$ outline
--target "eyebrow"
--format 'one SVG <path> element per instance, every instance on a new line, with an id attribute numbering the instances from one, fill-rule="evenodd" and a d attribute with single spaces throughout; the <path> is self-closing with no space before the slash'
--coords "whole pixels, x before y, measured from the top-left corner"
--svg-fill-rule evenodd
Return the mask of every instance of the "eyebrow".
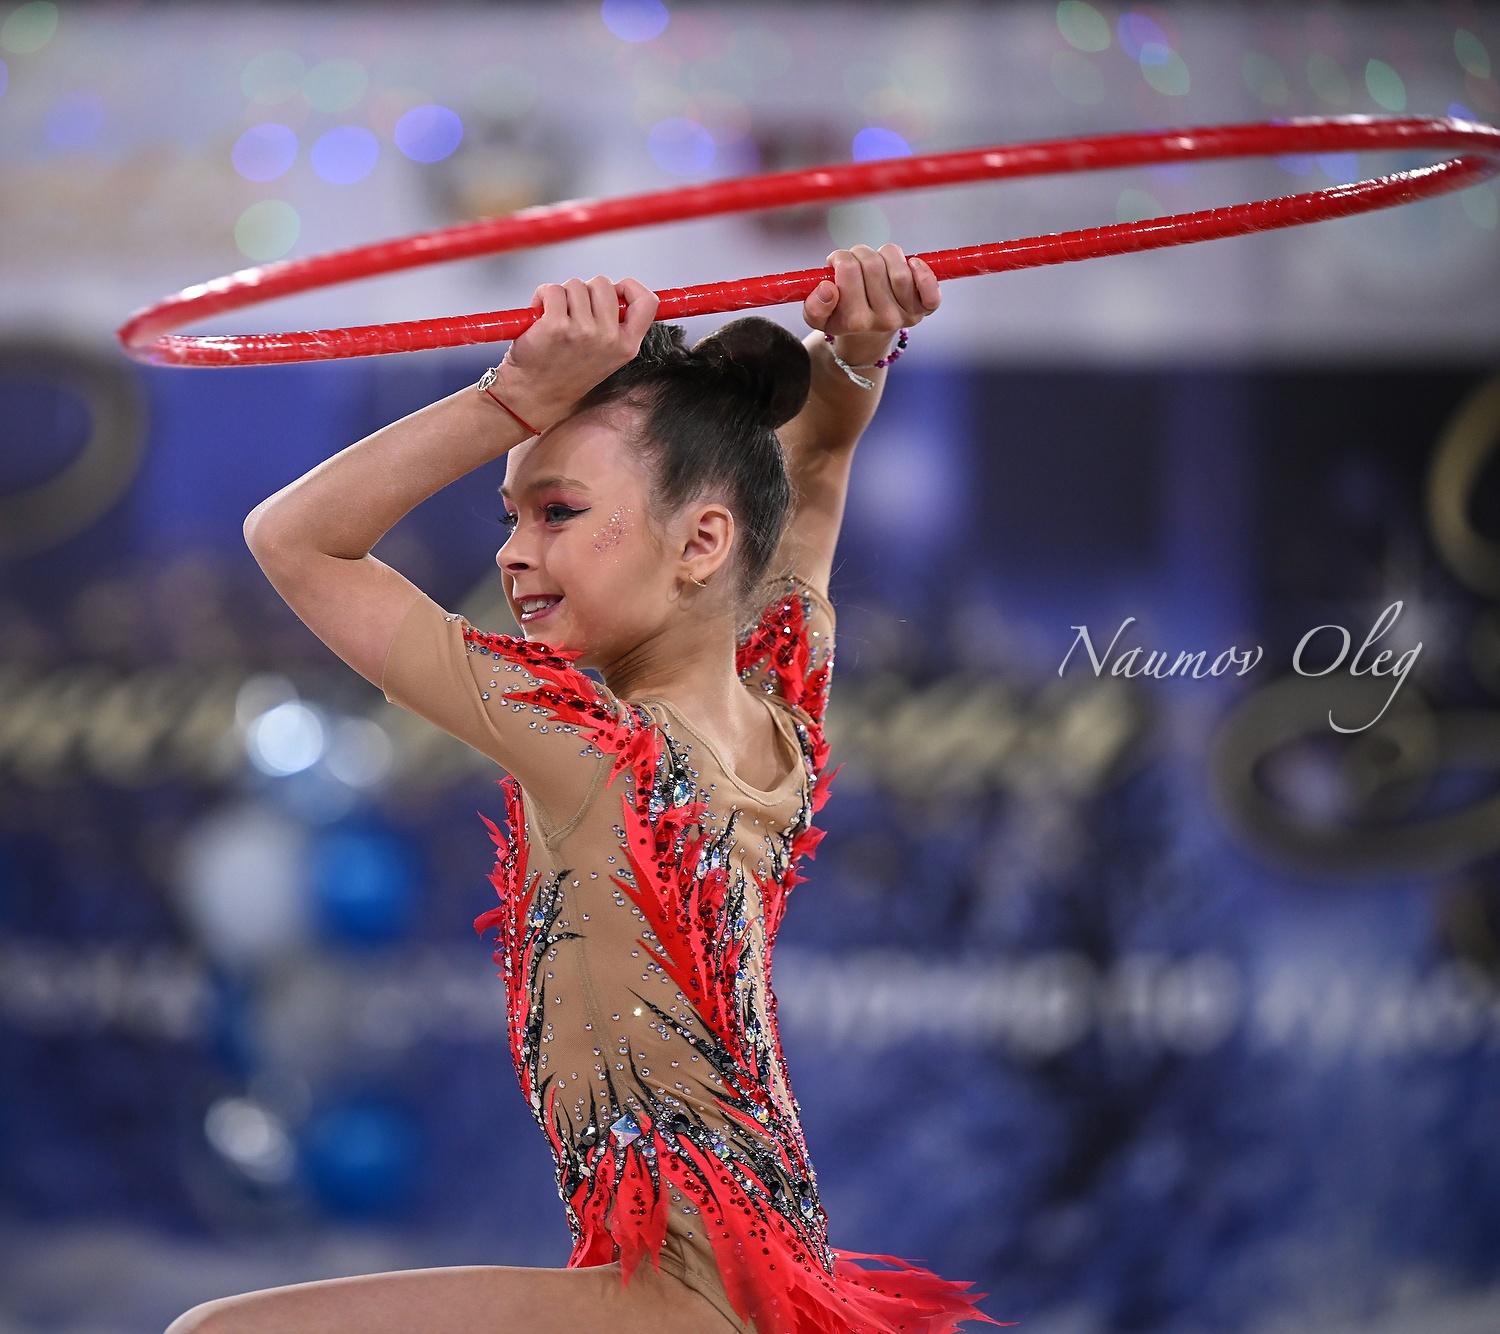
<path id="1" fill-rule="evenodd" d="M 529 489 L 533 491 L 543 490 L 555 486 L 567 487 L 588 492 L 588 486 L 580 480 L 562 475 L 549 475 L 537 479 L 531 483 Z M 503 484 L 498 489 L 500 494 L 508 498 L 512 498 L 514 493 Z"/>

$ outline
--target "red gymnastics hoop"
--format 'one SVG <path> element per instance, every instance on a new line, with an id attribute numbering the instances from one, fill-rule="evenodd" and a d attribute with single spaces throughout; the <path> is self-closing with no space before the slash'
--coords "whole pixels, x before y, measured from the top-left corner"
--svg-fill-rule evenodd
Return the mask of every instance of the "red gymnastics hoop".
<path id="1" fill-rule="evenodd" d="M 1459 150 L 1461 155 L 1435 164 L 1318 191 L 1190 213 L 922 254 L 939 280 L 995 273 L 1240 235 L 1357 214 L 1462 189 L 1500 173 L 1500 128 L 1452 119 L 1350 116 L 1196 128 L 1025 143 L 760 175 L 612 199 L 570 201 L 341 251 L 254 267 L 190 287 L 136 312 L 116 332 L 127 354 L 140 362 L 181 366 L 258 365 L 375 355 L 515 339 L 540 313 L 528 308 L 381 325 L 257 335 L 183 336 L 169 332 L 198 319 L 369 276 L 653 224 L 976 181 L 1081 172 L 1171 162 L 1373 150 Z M 658 321 L 802 301 L 832 269 L 821 268 L 659 291 Z"/>

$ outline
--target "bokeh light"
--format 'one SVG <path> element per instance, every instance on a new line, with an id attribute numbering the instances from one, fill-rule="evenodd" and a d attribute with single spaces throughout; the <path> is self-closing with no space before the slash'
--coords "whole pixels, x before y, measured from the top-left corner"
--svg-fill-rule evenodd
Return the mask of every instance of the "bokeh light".
<path id="1" fill-rule="evenodd" d="M 1366 86 L 1371 97 L 1383 108 L 1392 112 L 1405 111 L 1407 100 L 1404 82 L 1398 72 L 1386 62 L 1372 58 L 1367 63 L 1365 76 Z"/>
<path id="2" fill-rule="evenodd" d="M 1130 11 L 1121 15 L 1117 24 L 1117 33 L 1122 50 L 1138 63 L 1158 65 L 1165 63 L 1171 52 L 1171 43 L 1166 32 L 1156 20 L 1138 12 Z"/>
<path id="3" fill-rule="evenodd" d="M 83 146 L 96 138 L 103 125 L 105 112 L 103 98 L 97 93 L 88 90 L 63 94 L 48 109 L 45 124 L 45 136 L 48 143 L 54 147 L 67 148 Z"/>
<path id="4" fill-rule="evenodd" d="M 662 169 L 674 175 L 689 176 L 705 171 L 714 161 L 716 151 L 713 137 L 706 128 L 685 117 L 671 117 L 661 121 L 652 128 L 648 136 L 648 149 L 653 160 Z"/>
<path id="5" fill-rule="evenodd" d="M 1090 106 L 1099 104 L 1105 97 L 1105 86 L 1102 74 L 1088 57 L 1073 50 L 1055 52 L 1051 60 L 1050 71 L 1053 84 L 1059 94 L 1069 101 L 1079 105 Z"/>
<path id="6" fill-rule="evenodd" d="M 634 42 L 647 42 L 665 30 L 669 23 L 670 15 L 661 0 L 604 0 L 600 10 L 602 20 L 611 33 L 623 40 Z"/>
<path id="7" fill-rule="evenodd" d="M 333 58 L 320 62 L 308 70 L 302 81 L 302 89 L 310 104 L 317 110 L 335 114 L 347 111 L 358 104 L 369 87 L 369 75 L 358 61 L 346 58 Z"/>
<path id="8" fill-rule="evenodd" d="M 414 161 L 429 163 L 445 160 L 456 150 L 463 137 L 462 119 L 451 109 L 440 104 L 428 103 L 414 107 L 399 118 L 393 130 L 394 143 L 403 154 Z"/>
<path id="9" fill-rule="evenodd" d="M 1157 61 L 1142 59 L 1141 66 L 1143 75 L 1149 84 L 1160 93 L 1173 96 L 1185 95 L 1190 91 L 1191 83 L 1188 67 L 1179 53 L 1167 51 L 1165 60 Z M 1145 50 L 1150 51 L 1156 49 L 1148 46 Z"/>
<path id="10" fill-rule="evenodd" d="M 1454 52 L 1459 63 L 1467 73 L 1479 78 L 1488 78 L 1492 71 L 1491 61 L 1485 45 L 1477 35 L 1465 29 L 1457 29 L 1454 39 Z"/>
<path id="11" fill-rule="evenodd" d="M 276 122 L 263 122 L 245 131 L 236 142 L 231 155 L 232 163 L 237 173 L 245 179 L 258 182 L 274 180 L 287 172 L 295 162 L 298 150 L 297 136 L 290 127 Z"/>
<path id="12" fill-rule="evenodd" d="M 1242 60 L 1242 75 L 1247 88 L 1264 104 L 1274 106 L 1284 105 L 1291 97 L 1290 86 L 1278 64 L 1269 57 L 1261 53 L 1252 51 L 1246 53 Z"/>
<path id="13" fill-rule="evenodd" d="M 376 1099 L 356 1099 L 316 1113 L 305 1129 L 302 1147 L 310 1186 L 319 1202 L 334 1215 L 357 1216 L 388 1213 L 406 1203 L 417 1185 L 421 1139 L 418 1125 L 409 1113 L 394 1105 Z"/>
<path id="14" fill-rule="evenodd" d="M 399 837 L 381 831 L 339 827 L 320 834 L 311 848 L 310 875 L 320 932 L 326 938 L 344 945 L 364 946 L 397 941 L 407 933 L 419 907 L 420 869 L 411 847 Z"/>
<path id="15" fill-rule="evenodd" d="M 344 125 L 329 129 L 315 141 L 309 158 L 315 173 L 324 180 L 336 184 L 351 184 L 366 178 L 376 165 L 379 153 L 379 142 L 371 131 L 360 126 Z"/>
<path id="16" fill-rule="evenodd" d="M 267 1184 L 279 1184 L 291 1179 L 295 1164 L 295 1153 L 283 1121 L 278 1115 L 250 1099 L 233 1096 L 216 1099 L 206 1114 L 204 1126 L 205 1137 L 214 1149 L 251 1179 Z"/>
<path id="17" fill-rule="evenodd" d="M 279 704 L 298 698 L 298 692 L 290 679 L 280 673 L 265 672 L 249 677 L 236 693 L 235 712 L 236 724 L 242 733 L 262 714 Z"/>
<path id="18" fill-rule="evenodd" d="M 333 726 L 324 763 L 333 776 L 352 787 L 367 788 L 379 783 L 390 771 L 394 757 L 394 746 L 389 733 L 371 718 L 342 718 Z"/>
<path id="19" fill-rule="evenodd" d="M 1320 52 L 1315 51 L 1309 55 L 1306 67 L 1307 80 L 1314 93 L 1323 100 L 1335 106 L 1346 106 L 1350 100 L 1351 90 L 1347 74 L 1337 62 Z"/>
<path id="20" fill-rule="evenodd" d="M 306 832 L 299 822 L 271 807 L 245 802 L 232 802 L 217 809 L 189 829 L 180 845 L 172 879 L 177 899 L 196 943 L 212 958 L 234 971 L 284 958 L 308 939 L 311 933 L 306 867 Z"/>
<path id="21" fill-rule="evenodd" d="M 828 229 L 830 237 L 838 248 L 848 249 L 861 243 L 877 248 L 892 239 L 889 221 L 883 210 L 872 201 L 832 206 L 828 211 Z"/>
<path id="22" fill-rule="evenodd" d="M 1063 0 L 1057 7 L 1056 20 L 1059 31 L 1066 41 L 1078 50 L 1090 52 L 1099 52 L 1107 49 L 1111 42 L 1110 24 L 1097 9 L 1081 0 Z"/>
<path id="23" fill-rule="evenodd" d="M 902 136 L 889 129 L 871 126 L 860 130 L 854 137 L 852 144 L 852 159 L 858 162 L 912 155 L 912 148 Z"/>
<path id="24" fill-rule="evenodd" d="M 241 75 L 240 85 L 244 95 L 254 102 L 266 105 L 276 105 L 301 93 L 305 72 L 304 63 L 298 54 L 285 50 L 273 50 L 261 54 L 249 61 Z"/>
<path id="25" fill-rule="evenodd" d="M 237 220 L 234 231 L 236 243 L 243 254 L 252 260 L 265 261 L 278 258 L 287 253 L 295 243 L 300 232 L 300 216 L 291 204 L 281 200 L 263 200 L 249 206 Z"/>
<path id="26" fill-rule="evenodd" d="M 1449 104 L 1445 114 L 1449 118 L 1467 121 L 1476 121 L 1476 116 L 1472 109 L 1461 103 L 1455 102 Z"/>
<path id="27" fill-rule="evenodd" d="M 246 733 L 245 742 L 247 755 L 256 767 L 266 774 L 279 777 L 297 773 L 312 766 L 322 757 L 325 747 L 325 730 L 318 712 L 298 700 L 290 700 L 267 711 L 253 721 Z M 268 222 L 265 226 L 268 233 L 284 226 L 284 215 L 273 208 L 278 205 L 296 219 L 295 211 L 281 201 L 262 201 L 242 215 L 241 226 L 254 209 L 273 206 L 266 214 Z M 250 253 L 239 234 L 241 227 L 237 225 L 236 236 L 246 253 Z M 289 241 L 275 251 L 283 254 L 293 242 Z M 273 243 L 280 245 L 279 234 Z M 252 254 L 252 258 L 266 257 Z"/>
<path id="28" fill-rule="evenodd" d="M 30 54 L 44 47 L 55 34 L 58 24 L 58 10 L 56 4 L 38 1 L 22 4 L 10 13 L 0 26 L 0 48 L 15 54 Z"/>

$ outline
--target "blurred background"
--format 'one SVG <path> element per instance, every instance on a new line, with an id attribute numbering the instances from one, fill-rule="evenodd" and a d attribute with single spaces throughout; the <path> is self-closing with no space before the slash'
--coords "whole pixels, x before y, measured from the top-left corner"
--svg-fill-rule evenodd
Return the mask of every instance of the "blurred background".
<path id="1" fill-rule="evenodd" d="M 945 285 L 942 311 L 916 329 L 861 449 L 833 591 L 841 619 L 829 735 L 843 768 L 822 818 L 830 833 L 788 909 L 776 965 L 784 1040 L 836 1246 L 912 1257 L 990 1293 L 985 1310 L 1031 1334 L 1475 1334 L 1500 1328 L 1500 198 L 1493 183 L 1409 207 L 1280 233 Z M 233 270 L 574 198 L 619 195 L 754 172 L 1092 132 L 1360 112 L 1500 120 L 1500 9 L 1467 5 L 706 5 L 610 0 L 602 5 L 0 4 L 0 1331 L 149 1334 L 199 1300 L 278 1283 L 417 1265 L 564 1263 L 570 1244 L 547 1153 L 508 1062 L 502 984 L 471 920 L 494 902 L 482 813 L 501 813 L 492 765 L 386 703 L 287 612 L 244 549 L 239 524 L 255 503 L 352 441 L 477 378 L 503 347 L 220 371 L 144 368 L 122 357 L 112 332 L 138 306 Z M 836 246 L 897 240 L 909 253 L 1300 192 L 1429 160 L 1336 154 L 943 189 L 648 229 L 372 280 L 261 307 L 202 331 L 292 330 L 524 306 L 537 283 L 602 272 L 662 287 L 815 266 Z M 511 629 L 494 578 L 497 466 L 465 477 L 398 524 L 376 552 L 485 629 Z M 1142 674 L 1147 655 L 1203 652 L 1200 677 Z M 764 312 L 804 333 L 796 305 Z"/>

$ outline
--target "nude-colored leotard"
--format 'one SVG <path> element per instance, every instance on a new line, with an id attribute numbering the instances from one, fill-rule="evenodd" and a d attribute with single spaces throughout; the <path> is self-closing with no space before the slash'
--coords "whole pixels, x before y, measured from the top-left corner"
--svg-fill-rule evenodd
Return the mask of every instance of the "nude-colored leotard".
<path id="1" fill-rule="evenodd" d="M 491 877 L 501 901 L 475 925 L 498 930 L 495 955 L 506 983 L 510 1044 L 521 1087 L 552 1148 L 574 1244 L 569 1266 L 620 1263 L 627 1281 L 639 1261 L 655 1262 L 712 1301 L 735 1328 L 765 1334 L 952 1329 L 960 1319 L 983 1319 L 966 1288 L 903 1262 L 833 1249 L 781 1052 L 771 980 L 772 949 L 798 858 L 819 840 L 811 818 L 827 794 L 822 720 L 832 662 L 834 613 L 829 601 L 793 575 L 767 582 L 763 612 L 740 642 L 737 668 L 773 724 L 776 780 L 768 790 L 750 786 L 678 708 L 662 698 L 620 699 L 543 643 L 479 632 L 423 595 L 410 607 L 390 646 L 382 680 L 386 697 L 469 743 L 504 767 L 509 837 L 490 823 L 498 855 Z M 901 1267 L 870 1270 L 855 1262 L 873 1257 Z"/>

